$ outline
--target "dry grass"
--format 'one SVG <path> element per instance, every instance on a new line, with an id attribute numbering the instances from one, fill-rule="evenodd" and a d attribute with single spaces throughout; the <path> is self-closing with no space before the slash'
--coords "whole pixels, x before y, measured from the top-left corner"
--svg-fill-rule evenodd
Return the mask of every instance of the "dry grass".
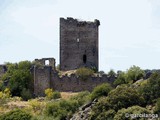
<path id="1" fill-rule="evenodd" d="M 78 92 L 73 92 L 75 93 L 71 92 L 61 92 L 62 99 L 69 99 L 69 98 L 78 94 Z"/>

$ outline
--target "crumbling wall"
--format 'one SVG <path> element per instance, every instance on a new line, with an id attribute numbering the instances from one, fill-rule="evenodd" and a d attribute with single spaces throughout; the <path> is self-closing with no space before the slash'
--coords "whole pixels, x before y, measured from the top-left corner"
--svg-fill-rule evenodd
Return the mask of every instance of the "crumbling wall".
<path id="1" fill-rule="evenodd" d="M 90 76 L 87 80 L 83 80 L 78 77 L 74 74 L 73 74 L 70 76 L 64 76 L 60 77 L 58 76 L 58 72 L 52 69 L 51 66 L 44 66 L 44 67 L 37 68 L 39 67 L 34 67 L 33 73 L 34 77 L 34 94 L 37 96 L 44 96 L 44 92 L 46 90 L 44 89 L 51 88 L 58 91 L 69 92 L 74 92 L 87 91 L 91 91 L 97 86 L 103 83 L 114 83 L 112 82 L 116 79 L 115 78 L 114 76 L 110 76 L 104 75 L 100 77 L 99 76 L 95 77 Z"/>
<path id="2" fill-rule="evenodd" d="M 60 78 L 52 76 L 51 81 L 53 83 L 52 86 L 53 84 L 52 88 L 55 90 L 69 92 L 69 91 L 72 92 L 77 92 L 84 91 L 88 90 L 86 91 L 91 91 L 97 86 L 103 83 L 110 83 L 112 84 L 115 79 L 115 77 L 114 76 L 110 76 L 104 75 L 101 77 L 94 77 L 90 76 L 87 80 L 83 80 L 78 77 L 74 74 L 70 75 L 72 76 L 64 76 Z"/>
<path id="3" fill-rule="evenodd" d="M 35 59 L 35 62 L 43 66 L 47 66 L 48 64 L 48 66 L 52 66 L 53 69 L 55 69 L 55 59 L 53 58 L 44 58 L 40 59 Z M 46 64 L 46 60 L 48 63 Z"/>
<path id="4" fill-rule="evenodd" d="M 32 72 L 34 79 L 34 92 L 35 96 L 43 96 L 45 95 L 44 92 L 46 89 L 51 87 L 51 76 L 52 68 L 51 66 L 47 66 L 39 67 L 34 66 L 33 71 L 32 69 L 33 74 Z"/>

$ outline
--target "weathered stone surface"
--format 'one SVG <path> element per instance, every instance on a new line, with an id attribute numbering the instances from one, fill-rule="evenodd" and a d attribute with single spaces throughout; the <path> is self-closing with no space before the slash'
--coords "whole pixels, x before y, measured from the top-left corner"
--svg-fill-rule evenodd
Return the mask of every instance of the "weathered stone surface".
<path id="1" fill-rule="evenodd" d="M 44 66 L 42 67 L 35 67 L 32 69 L 32 73 L 34 77 L 34 94 L 37 96 L 43 96 L 44 94 L 45 89 L 49 88 L 53 88 L 55 90 L 65 92 L 74 92 L 87 91 L 85 90 L 91 91 L 97 86 L 103 83 L 113 83 L 114 79 L 115 78 L 105 75 L 101 76 L 103 77 L 95 76 L 91 76 L 86 80 L 81 80 L 80 78 L 73 74 L 70 76 L 64 76 L 60 77 L 58 76 L 58 72 L 55 70 L 50 66 Z"/>
<path id="2" fill-rule="evenodd" d="M 70 120 L 89 120 L 89 118 L 91 114 L 92 107 L 96 104 L 97 100 L 96 98 L 95 100 L 87 104 L 86 104 L 83 106 L 81 108 L 78 112 L 74 114 Z"/>
<path id="3" fill-rule="evenodd" d="M 71 18 L 63 19 L 65 18 L 60 18 L 60 69 L 63 70 L 71 70 L 79 68 L 83 66 L 92 67 L 94 67 L 98 69 L 98 27 L 100 24 L 99 20 L 96 20 L 93 22 L 80 21 L 76 19 Z"/>
<path id="4" fill-rule="evenodd" d="M 48 65 L 49 66 L 52 66 L 53 69 L 55 69 L 55 59 L 53 58 L 43 58 L 41 59 L 35 59 L 35 62 L 42 65 L 43 66 L 45 66 L 46 64 L 46 67 L 48 63 Z M 49 62 L 47 63 L 45 62 Z"/>

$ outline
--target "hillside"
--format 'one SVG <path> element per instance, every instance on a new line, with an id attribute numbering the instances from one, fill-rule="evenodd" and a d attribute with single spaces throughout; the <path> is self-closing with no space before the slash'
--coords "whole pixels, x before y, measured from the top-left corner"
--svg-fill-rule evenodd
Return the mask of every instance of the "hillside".
<path id="1" fill-rule="evenodd" d="M 104 83 L 94 88 L 94 90 L 90 92 L 86 91 L 82 91 L 78 93 L 68 92 L 59 92 L 49 88 L 45 90 L 45 97 L 36 97 L 31 94 L 32 90 L 32 77 L 27 69 L 30 69 L 31 63 L 27 61 L 17 64 L 8 64 L 8 71 L 1 77 L 0 96 L 0 120 L 5 120 L 20 119 L 24 118 L 24 120 L 87 120 L 129 120 L 133 118 L 138 120 L 141 119 L 157 119 L 160 113 L 160 90 L 159 92 L 160 84 L 160 73 L 157 71 L 145 71 L 136 66 L 132 66 L 127 70 L 116 73 L 112 70 L 107 74 L 111 76 L 116 76 L 115 80 L 112 84 L 108 83 Z M 59 73 L 62 75 L 68 75 L 75 74 L 83 78 L 82 80 L 87 78 L 85 75 L 89 76 L 101 73 L 94 73 L 91 71 L 87 73 L 88 69 L 79 69 L 79 73 L 78 70 L 63 72 Z M 7 79 L 7 86 L 4 84 Z"/>

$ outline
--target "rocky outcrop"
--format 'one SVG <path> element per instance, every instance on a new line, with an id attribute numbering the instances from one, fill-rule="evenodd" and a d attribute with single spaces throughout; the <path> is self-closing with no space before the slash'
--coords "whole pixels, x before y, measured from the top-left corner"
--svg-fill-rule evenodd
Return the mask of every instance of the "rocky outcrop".
<path id="1" fill-rule="evenodd" d="M 74 114 L 72 118 L 69 120 L 89 120 L 91 113 L 92 108 L 98 101 L 96 98 L 95 100 L 86 104 L 80 108 L 78 112 Z"/>

